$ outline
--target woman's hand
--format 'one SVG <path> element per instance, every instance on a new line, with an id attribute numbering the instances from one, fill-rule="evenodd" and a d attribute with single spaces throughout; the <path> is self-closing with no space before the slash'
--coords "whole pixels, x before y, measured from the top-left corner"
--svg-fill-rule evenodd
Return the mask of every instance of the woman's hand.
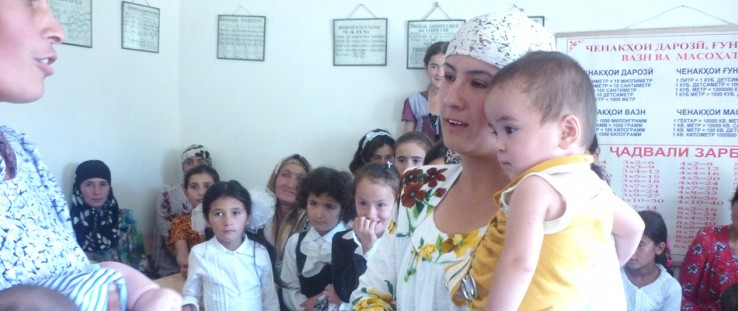
<path id="1" fill-rule="evenodd" d="M 375 232 L 375 229 L 378 223 L 370 220 L 363 216 L 355 218 L 354 227 L 354 233 L 361 243 L 362 247 L 362 251 L 365 255 L 369 251 L 377 240 L 377 236 Z"/>

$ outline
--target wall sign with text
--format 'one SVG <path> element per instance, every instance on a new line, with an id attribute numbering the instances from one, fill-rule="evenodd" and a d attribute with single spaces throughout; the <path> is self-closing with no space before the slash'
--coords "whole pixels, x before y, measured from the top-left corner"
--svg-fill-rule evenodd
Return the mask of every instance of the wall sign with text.
<path id="1" fill-rule="evenodd" d="M 333 41 L 333 60 L 334 66 L 386 66 L 387 60 L 387 18 L 375 18 L 373 19 L 338 19 L 334 20 Z"/>

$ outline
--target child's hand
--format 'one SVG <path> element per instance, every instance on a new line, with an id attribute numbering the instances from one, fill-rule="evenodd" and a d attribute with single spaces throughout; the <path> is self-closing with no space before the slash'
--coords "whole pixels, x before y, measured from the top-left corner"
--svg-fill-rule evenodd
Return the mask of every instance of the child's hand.
<path id="1" fill-rule="evenodd" d="M 188 258 L 187 254 L 183 254 L 185 255 L 178 255 L 176 259 L 178 266 L 179 264 L 180 270 L 181 272 L 184 277 L 187 278 L 188 262 Z"/>
<path id="2" fill-rule="evenodd" d="M 366 218 L 362 216 L 355 219 L 354 226 L 354 232 L 357 237 L 361 243 L 363 253 L 367 253 L 378 239 L 375 230 L 377 223 Z"/>
<path id="3" fill-rule="evenodd" d="M 340 297 L 338 297 L 332 284 L 328 284 L 325 289 L 325 294 L 327 299 L 330 304 L 334 304 L 338 305 L 342 303 Z"/>
<path id="4" fill-rule="evenodd" d="M 313 311 L 315 303 L 315 302 L 320 295 L 319 293 L 318 295 L 316 295 L 307 299 L 306 301 L 299 305 L 306 311 Z"/>
<path id="5" fill-rule="evenodd" d="M 191 310 L 191 305 L 182 306 L 182 296 L 174 290 L 167 288 L 154 288 L 156 289 L 151 289 L 142 294 L 135 303 L 133 310 L 136 311 L 171 311 L 184 310 Z"/>

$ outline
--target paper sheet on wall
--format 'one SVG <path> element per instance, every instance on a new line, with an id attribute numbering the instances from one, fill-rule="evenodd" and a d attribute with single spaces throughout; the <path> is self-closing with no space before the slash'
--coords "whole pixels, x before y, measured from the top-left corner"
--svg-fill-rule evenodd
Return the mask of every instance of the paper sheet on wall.
<path id="1" fill-rule="evenodd" d="M 559 50 L 575 58 L 589 74 L 597 93 L 598 113 L 597 130 L 601 151 L 599 161 L 609 176 L 614 192 L 638 210 L 647 209 L 656 210 L 662 214 L 667 224 L 675 262 L 680 262 L 698 230 L 703 227 L 730 223 L 730 200 L 737 185 L 738 161 L 738 27 L 715 27 L 696 29 L 641 30 L 562 34 L 556 35 Z"/>

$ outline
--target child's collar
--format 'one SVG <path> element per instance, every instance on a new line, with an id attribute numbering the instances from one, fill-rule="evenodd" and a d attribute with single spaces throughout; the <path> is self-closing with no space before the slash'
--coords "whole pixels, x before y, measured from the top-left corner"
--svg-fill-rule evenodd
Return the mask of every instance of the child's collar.
<path id="1" fill-rule="evenodd" d="M 583 163 L 593 163 L 594 159 L 592 155 L 585 154 L 587 155 L 572 155 L 559 157 L 548 160 L 540 163 L 527 170 L 521 174 L 517 176 L 511 181 L 501 190 L 495 193 L 494 196 L 495 202 L 499 202 L 500 197 L 503 192 L 510 188 L 515 186 L 521 179 L 529 174 L 534 173 L 542 172 L 554 167 L 568 164 Z"/>

